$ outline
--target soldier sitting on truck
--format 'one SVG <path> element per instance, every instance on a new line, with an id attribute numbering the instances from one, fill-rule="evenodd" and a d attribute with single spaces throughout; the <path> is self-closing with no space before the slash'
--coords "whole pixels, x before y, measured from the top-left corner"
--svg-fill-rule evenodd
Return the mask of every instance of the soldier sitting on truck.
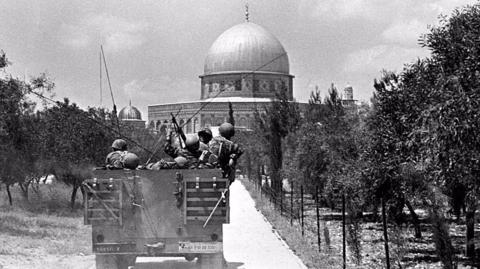
<path id="1" fill-rule="evenodd" d="M 127 151 L 127 144 L 125 140 L 121 139 L 116 139 L 112 144 L 113 151 L 108 154 L 106 158 L 106 168 L 109 169 L 124 169 L 122 168 L 135 169 L 139 164 L 139 159 L 137 155 L 133 153 Z"/>
<path id="2" fill-rule="evenodd" d="M 213 137 L 211 130 L 207 127 L 205 127 L 197 133 L 199 138 L 200 142 L 206 145 L 210 144 L 209 143 Z"/>
<path id="3" fill-rule="evenodd" d="M 189 162 L 188 161 L 185 157 L 179 156 L 174 159 L 174 161 L 166 161 L 162 159 L 159 162 L 147 164 L 146 169 L 152 170 L 171 169 L 182 169 L 189 168 L 188 166 Z"/>
<path id="4" fill-rule="evenodd" d="M 122 156 L 126 154 L 127 146 L 127 144 L 125 140 L 121 139 L 116 139 L 112 144 L 111 148 L 112 147 L 113 151 L 108 154 L 105 161 L 107 170 L 108 169 L 122 169 L 123 167 L 122 160 Z"/>
<path id="5" fill-rule="evenodd" d="M 235 164 L 238 159 L 243 153 L 243 151 L 238 144 L 234 143 L 230 140 L 235 134 L 235 130 L 233 125 L 229 123 L 222 123 L 219 128 L 219 132 L 220 136 L 217 136 L 212 139 L 209 144 L 209 149 L 212 154 L 217 158 L 217 163 L 223 171 L 226 178 L 234 168 Z"/>
<path id="6" fill-rule="evenodd" d="M 199 139 L 197 135 L 191 134 L 187 135 L 184 143 L 185 147 L 183 148 L 172 143 L 171 133 L 170 130 L 167 134 L 166 141 L 164 149 L 165 153 L 166 153 L 173 158 L 175 158 L 179 156 L 183 156 L 189 160 L 194 159 L 198 159 L 202 153 L 199 149 L 200 143 Z"/>

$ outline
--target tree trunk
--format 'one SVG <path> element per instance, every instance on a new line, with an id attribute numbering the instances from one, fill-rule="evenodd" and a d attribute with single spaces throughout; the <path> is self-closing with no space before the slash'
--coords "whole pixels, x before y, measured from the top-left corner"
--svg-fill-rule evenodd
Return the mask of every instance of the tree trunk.
<path id="1" fill-rule="evenodd" d="M 470 258 L 475 258 L 475 250 L 474 235 L 475 215 L 475 209 L 471 209 L 466 212 L 466 256 Z"/>
<path id="2" fill-rule="evenodd" d="M 9 205 L 12 206 L 13 204 L 13 202 L 10 190 L 10 185 L 8 184 L 6 184 L 6 188 L 7 194 L 8 195 Z"/>
<path id="3" fill-rule="evenodd" d="M 75 183 L 74 182 L 73 187 L 71 198 L 71 210 L 73 211 L 74 209 L 76 198 L 77 191 L 79 187 L 79 185 Z"/>
<path id="4" fill-rule="evenodd" d="M 25 182 L 19 183 L 20 187 L 22 191 L 22 194 L 25 200 L 28 201 L 29 197 L 28 192 L 29 186 L 31 181 L 27 181 Z"/>
<path id="5" fill-rule="evenodd" d="M 247 171 L 247 176 L 249 180 L 253 179 L 251 178 L 252 172 L 252 166 L 250 152 L 247 151 L 246 153 Z"/>
<path id="6" fill-rule="evenodd" d="M 87 195 L 83 187 L 82 186 L 78 187 L 80 188 L 82 195 L 83 201 L 85 201 L 86 195 Z"/>
<path id="7" fill-rule="evenodd" d="M 421 230 L 420 222 L 419 221 L 418 216 L 415 212 L 410 202 L 409 202 L 406 198 L 405 203 L 410 212 L 412 219 L 413 224 L 415 229 L 415 238 L 420 238 L 422 237 Z"/>
<path id="8" fill-rule="evenodd" d="M 271 173 L 270 173 L 272 184 L 273 189 L 276 193 L 280 193 L 281 179 L 282 157 L 283 157 L 282 148 L 282 141 L 280 136 L 278 133 L 274 133 L 271 140 L 270 144 L 270 150 L 271 154 L 270 155 Z"/>
<path id="9" fill-rule="evenodd" d="M 345 206 L 345 194 L 342 193 L 342 249 L 343 265 L 343 269 L 347 268 L 346 267 L 346 225 Z"/>
<path id="10" fill-rule="evenodd" d="M 388 244 L 388 237 L 387 224 L 386 215 L 385 202 L 383 198 L 381 199 L 382 215 L 383 228 L 384 240 L 385 253 L 386 263 L 386 269 L 390 269 L 389 247 Z"/>

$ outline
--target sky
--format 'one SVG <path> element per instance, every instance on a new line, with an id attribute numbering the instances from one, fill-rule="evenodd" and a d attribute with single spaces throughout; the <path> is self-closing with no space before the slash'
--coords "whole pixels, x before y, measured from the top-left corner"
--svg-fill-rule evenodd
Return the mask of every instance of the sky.
<path id="1" fill-rule="evenodd" d="M 104 49 L 115 102 L 119 110 L 130 102 L 142 112 L 143 119 L 147 120 L 147 105 L 198 100 L 200 96 L 200 80 L 198 76 L 203 74 L 204 61 L 210 47 L 218 36 L 230 27 L 245 21 L 245 0 L 138 0 L 134 1 L 100 0 L 91 1 L 85 0 L 60 1 L 46 0 L 0 0 L 0 46 L 12 64 L 5 72 L 21 78 L 35 76 L 45 71 L 55 83 L 55 98 L 60 100 L 66 97 L 83 108 L 103 105 L 111 110 L 112 104 L 105 73 L 100 81 L 100 44 Z M 418 44 L 419 37 L 428 32 L 430 27 L 438 24 L 438 15 L 450 15 L 455 8 L 479 2 L 477 0 L 248 0 L 250 21 L 262 26 L 278 38 L 288 53 L 290 64 L 290 72 L 294 77 L 294 97 L 299 101 L 307 101 L 311 91 L 318 87 L 325 96 L 332 82 L 341 91 L 348 83 L 354 88 L 354 99 L 369 101 L 373 92 L 373 79 L 381 76 L 381 70 L 401 71 L 404 65 L 429 55 L 429 51 Z"/>

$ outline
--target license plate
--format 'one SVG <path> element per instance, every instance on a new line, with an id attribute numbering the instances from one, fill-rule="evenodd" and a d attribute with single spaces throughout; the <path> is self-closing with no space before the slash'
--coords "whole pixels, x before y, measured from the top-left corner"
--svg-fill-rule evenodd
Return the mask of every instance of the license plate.
<path id="1" fill-rule="evenodd" d="M 222 243 L 220 242 L 179 242 L 179 252 L 188 253 L 214 253 L 221 252 L 222 250 Z"/>
<path id="2" fill-rule="evenodd" d="M 136 252 L 136 245 L 132 243 L 118 243 L 120 244 L 112 243 L 100 243 L 98 244 L 94 244 L 93 247 L 93 252 L 96 253 L 121 253 L 132 252 Z"/>

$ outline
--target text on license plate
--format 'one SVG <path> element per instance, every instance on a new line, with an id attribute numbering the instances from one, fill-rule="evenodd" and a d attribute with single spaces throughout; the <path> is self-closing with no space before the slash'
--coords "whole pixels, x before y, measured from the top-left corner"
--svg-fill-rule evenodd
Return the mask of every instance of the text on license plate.
<path id="1" fill-rule="evenodd" d="M 212 253 L 221 252 L 222 250 L 222 243 L 220 242 L 179 242 L 179 252 L 196 253 Z"/>

